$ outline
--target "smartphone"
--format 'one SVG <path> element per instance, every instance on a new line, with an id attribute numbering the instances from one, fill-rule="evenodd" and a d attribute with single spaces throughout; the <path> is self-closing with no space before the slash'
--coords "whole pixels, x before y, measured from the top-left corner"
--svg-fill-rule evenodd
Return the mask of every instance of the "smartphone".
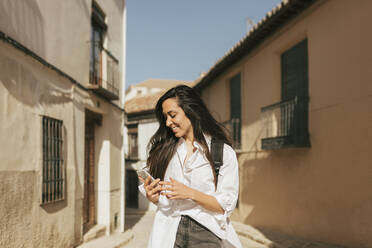
<path id="1" fill-rule="evenodd" d="M 138 176 L 145 180 L 146 180 L 148 176 L 150 176 L 152 181 L 155 179 L 145 170 L 143 168 L 142 170 L 138 170 L 136 171 Z"/>

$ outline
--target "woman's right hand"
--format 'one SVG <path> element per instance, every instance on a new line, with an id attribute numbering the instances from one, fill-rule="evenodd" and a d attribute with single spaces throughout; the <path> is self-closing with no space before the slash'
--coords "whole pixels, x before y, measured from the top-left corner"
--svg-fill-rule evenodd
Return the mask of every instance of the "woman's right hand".
<path id="1" fill-rule="evenodd" d="M 162 187 L 162 186 L 158 184 L 160 180 L 159 178 L 153 181 L 152 180 L 150 176 L 148 176 L 145 180 L 140 177 L 139 178 L 144 184 L 144 188 L 146 192 L 146 196 L 149 200 L 155 204 L 159 201 L 160 191 L 161 193 Z"/>

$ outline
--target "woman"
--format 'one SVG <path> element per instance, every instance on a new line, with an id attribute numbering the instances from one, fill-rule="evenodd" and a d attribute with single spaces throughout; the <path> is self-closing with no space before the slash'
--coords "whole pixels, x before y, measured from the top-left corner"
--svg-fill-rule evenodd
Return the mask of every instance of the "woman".
<path id="1" fill-rule="evenodd" d="M 151 139 L 149 145 L 150 150 L 147 162 L 147 171 L 157 180 L 152 180 L 150 176 L 145 179 L 139 178 L 143 183 L 139 188 L 146 197 L 158 207 L 148 245 L 149 248 L 195 247 L 199 248 L 216 247 L 241 247 L 240 242 L 230 222 L 229 217 L 235 207 L 238 195 L 239 180 L 237 159 L 234 151 L 223 127 L 212 116 L 201 99 L 192 88 L 182 85 L 173 88 L 168 91 L 158 100 L 155 110 L 159 126 L 158 130 Z M 223 149 L 223 164 L 220 169 L 217 180 L 213 162 L 210 152 L 211 139 L 212 137 L 225 143 Z"/>

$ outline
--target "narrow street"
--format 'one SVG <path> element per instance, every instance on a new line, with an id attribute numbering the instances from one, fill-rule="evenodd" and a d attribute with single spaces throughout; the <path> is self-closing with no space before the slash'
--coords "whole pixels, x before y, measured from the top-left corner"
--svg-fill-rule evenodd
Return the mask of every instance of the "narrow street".
<path id="1" fill-rule="evenodd" d="M 297 237 L 290 236 L 267 231 L 258 230 L 251 226 L 235 222 L 233 222 L 234 227 L 244 248 L 311 248 L 341 248 L 343 247 L 327 244 L 301 239 Z M 124 244 L 117 247 L 124 248 L 145 248 L 150 234 L 155 213 L 154 211 L 141 212 L 134 209 L 126 209 L 126 217 L 125 232 L 132 232 L 132 237 Z"/>
<path id="2" fill-rule="evenodd" d="M 147 243 L 151 230 L 154 216 L 156 212 L 150 211 L 144 213 L 137 211 L 133 209 L 127 209 L 125 228 L 127 232 L 130 228 L 133 232 L 134 236 L 132 240 L 128 243 L 120 247 L 123 248 L 133 248 L 146 247 Z M 262 248 L 266 247 L 265 245 L 258 243 L 243 236 L 239 236 L 243 247 L 258 248 Z"/>
<path id="3" fill-rule="evenodd" d="M 137 211 L 134 209 L 126 209 L 125 229 L 127 233 L 128 229 L 132 229 L 134 236 L 132 240 L 128 243 L 124 245 L 120 247 L 131 248 L 146 247 L 149 235 L 150 235 L 151 230 L 155 214 L 156 213 L 152 211 L 142 212 Z"/>
<path id="4" fill-rule="evenodd" d="M 144 194 L 138 177 L 145 168 L 152 177 L 171 182 L 166 189 L 171 199 L 187 199 L 167 205 L 172 212 L 187 209 L 201 216 L 214 216 L 211 210 L 224 209 L 232 213 L 229 225 L 234 227 L 236 234 L 228 232 L 224 225 L 225 217 L 200 221 L 222 238 L 249 248 L 372 248 L 372 172 L 371 168 L 372 124 L 372 33 L 369 25 L 372 21 L 372 0 L 300 0 L 174 1 L 102 0 L 58 1 L 38 0 L 0 1 L 0 160 L 0 248 L 146 248 L 151 232 L 158 207 L 147 199 L 163 191 L 169 183 L 160 183 L 164 188 L 149 186 Z M 159 218 L 161 230 L 153 231 L 162 248 L 173 247 L 173 238 L 168 243 L 162 237 L 174 237 L 178 226 Z"/>

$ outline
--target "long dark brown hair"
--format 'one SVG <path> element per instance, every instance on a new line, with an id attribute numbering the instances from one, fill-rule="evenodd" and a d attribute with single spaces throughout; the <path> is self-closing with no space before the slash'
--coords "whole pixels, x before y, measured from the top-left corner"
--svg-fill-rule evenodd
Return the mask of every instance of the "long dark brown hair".
<path id="1" fill-rule="evenodd" d="M 216 185 L 216 177 L 214 169 L 214 164 L 205 139 L 203 134 L 216 138 L 231 146 L 231 140 L 225 127 L 216 121 L 210 113 L 202 100 L 195 90 L 185 85 L 179 85 L 167 91 L 158 101 L 155 108 L 156 117 L 159 123 L 159 127 L 155 134 L 152 137 L 148 145 L 149 151 L 149 156 L 147 160 L 147 166 L 151 175 L 155 178 L 159 178 L 164 181 L 165 173 L 169 163 L 176 151 L 176 147 L 178 140 L 173 133 L 171 129 L 166 126 L 166 119 L 163 114 L 162 103 L 169 98 L 175 98 L 178 104 L 183 110 L 185 114 L 190 121 L 193 129 L 194 140 L 200 144 L 205 152 L 205 154 L 211 165 L 214 176 L 214 181 Z"/>

